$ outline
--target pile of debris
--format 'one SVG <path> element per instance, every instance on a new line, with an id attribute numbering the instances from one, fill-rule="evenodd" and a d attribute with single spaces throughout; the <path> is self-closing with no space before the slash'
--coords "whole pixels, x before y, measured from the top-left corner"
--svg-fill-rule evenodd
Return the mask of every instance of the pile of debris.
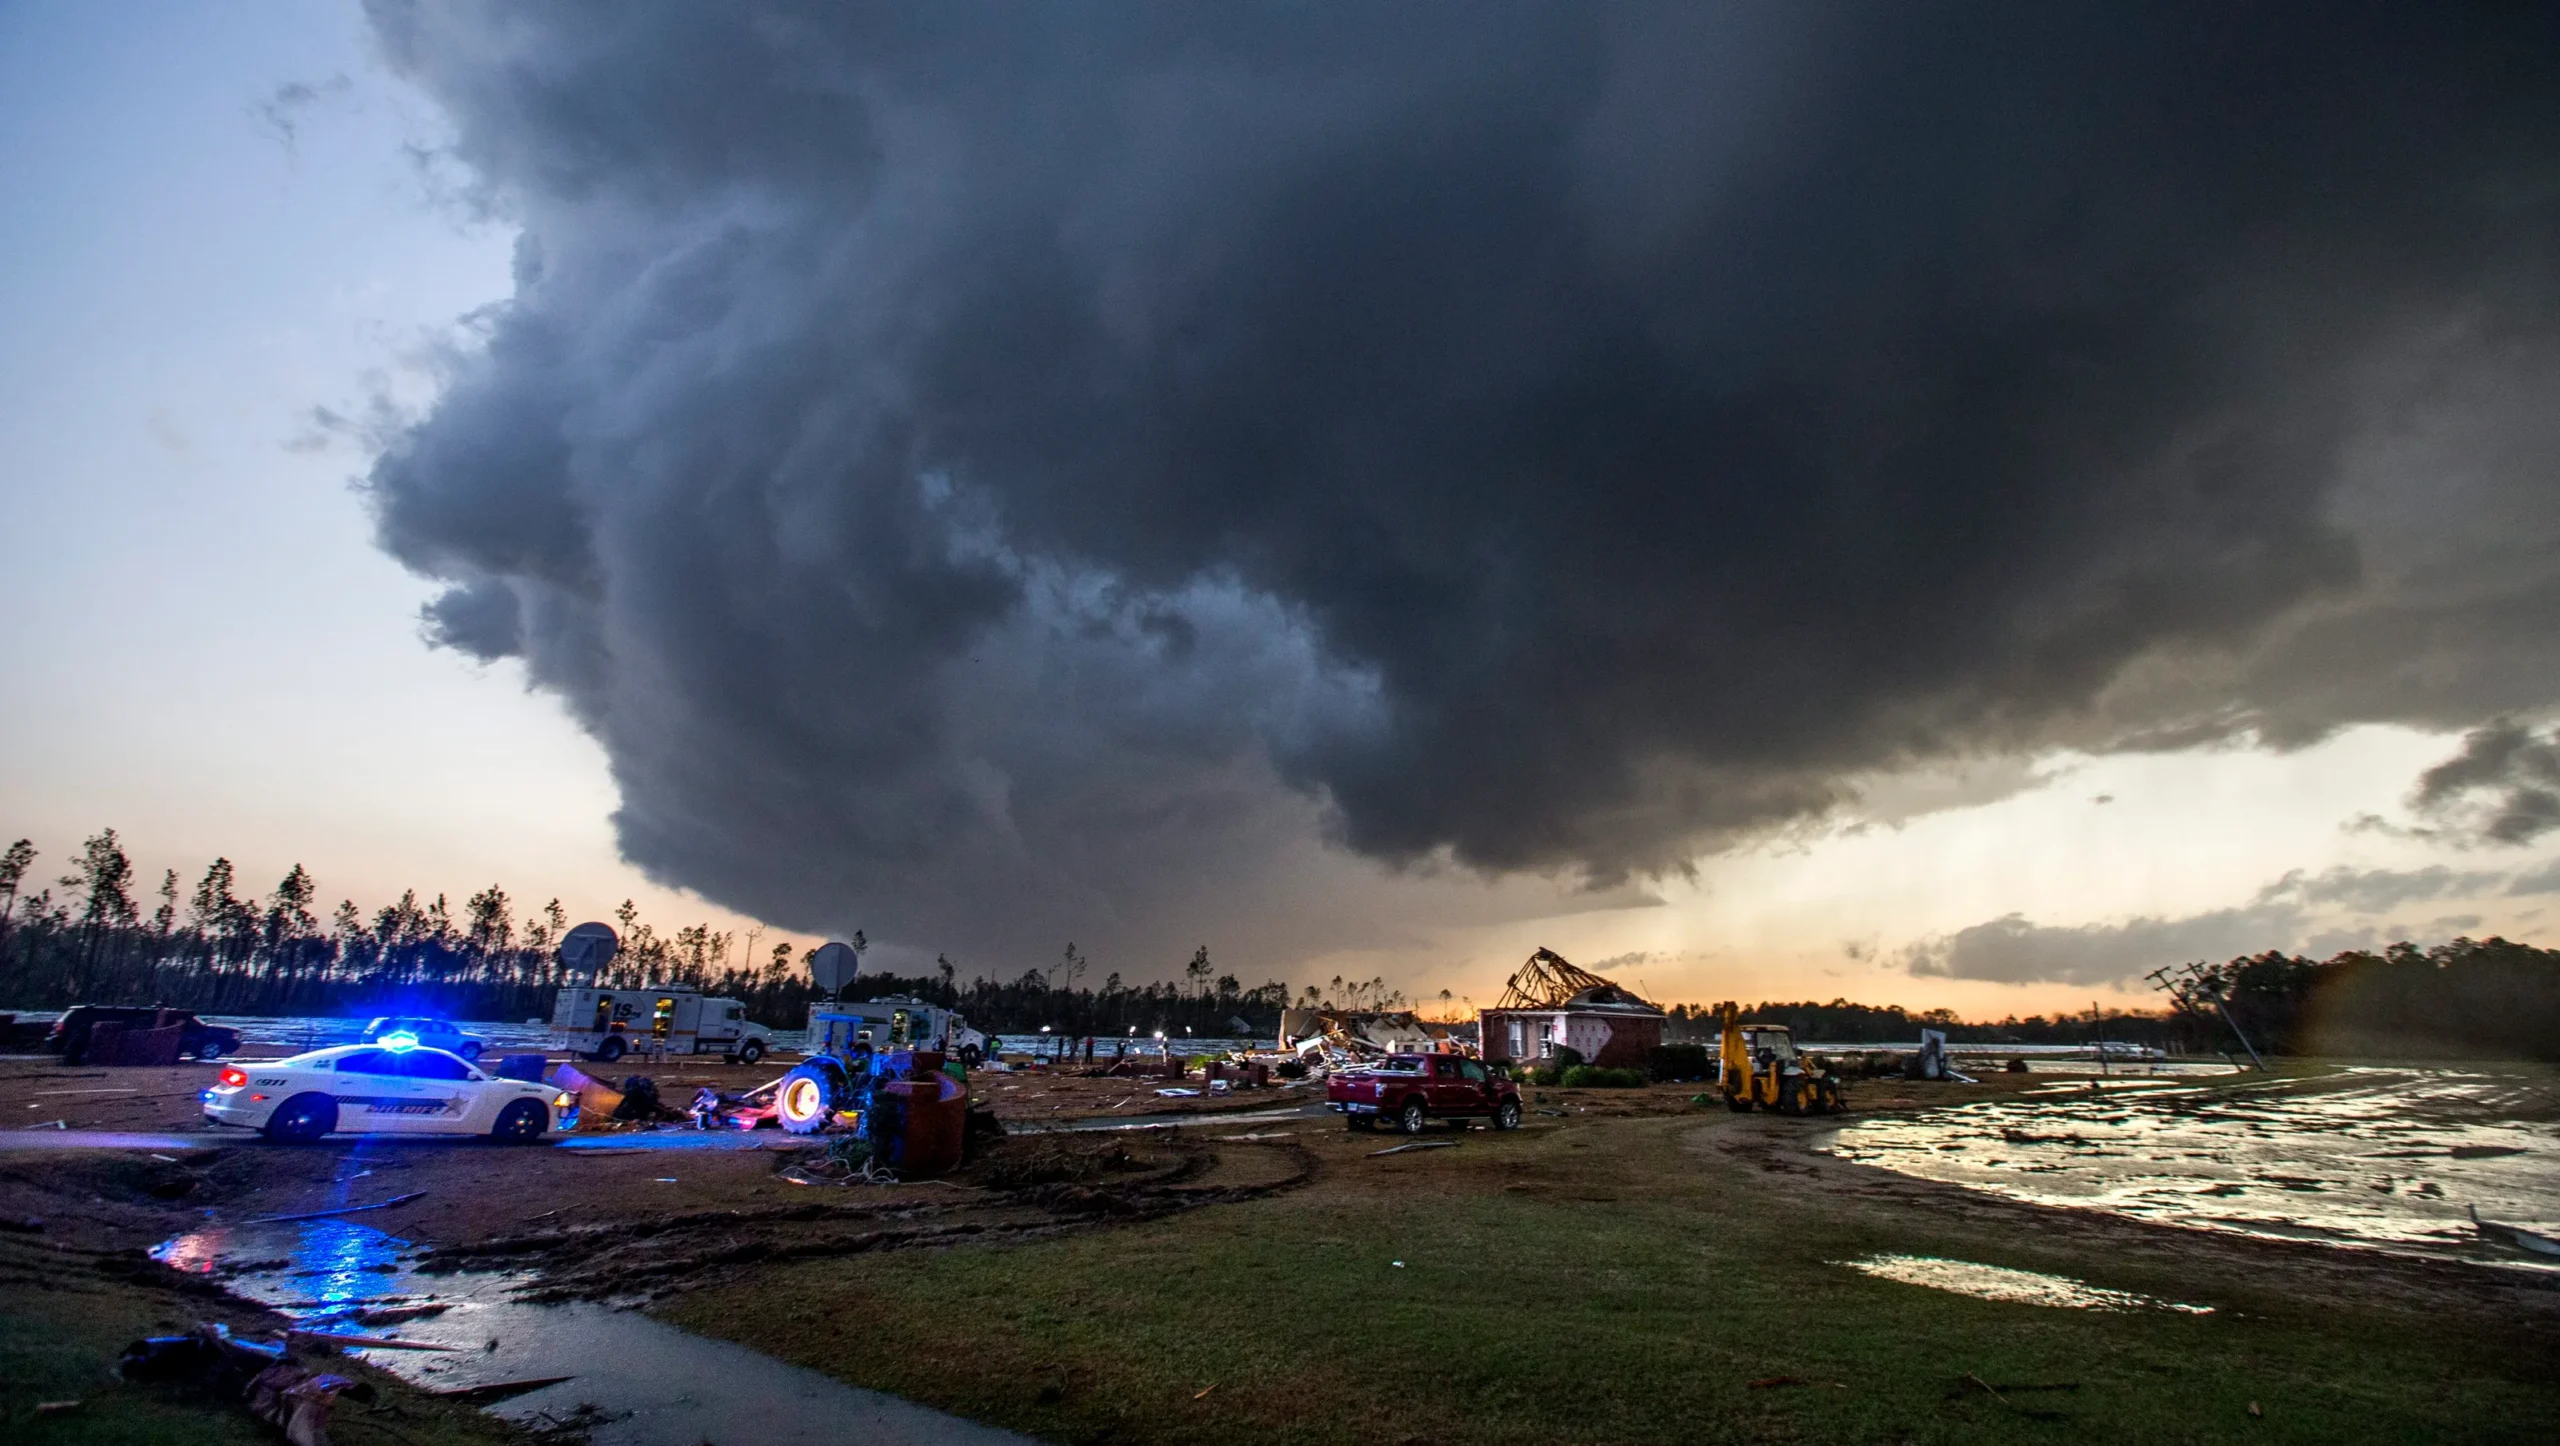
<path id="1" fill-rule="evenodd" d="M 328 1426 L 335 1401 L 342 1396 L 368 1403 L 375 1398 L 372 1387 L 340 1375 L 326 1373 L 290 1360 L 284 1341 L 260 1342 L 238 1338 L 224 1324 L 209 1321 L 182 1335 L 146 1338 L 127 1347 L 120 1358 L 119 1373 L 132 1381 L 182 1382 L 235 1401 L 256 1418 L 280 1429 L 291 1446 L 329 1446 Z"/>
<path id="2" fill-rule="evenodd" d="M 1283 1010 L 1278 1042 L 1282 1051 L 1308 1065 L 1332 1071 L 1348 1070 L 1389 1054 L 1447 1052 L 1459 1048 L 1461 1026 L 1423 1019 L 1412 1011 L 1367 1011 L 1293 1008 Z"/>

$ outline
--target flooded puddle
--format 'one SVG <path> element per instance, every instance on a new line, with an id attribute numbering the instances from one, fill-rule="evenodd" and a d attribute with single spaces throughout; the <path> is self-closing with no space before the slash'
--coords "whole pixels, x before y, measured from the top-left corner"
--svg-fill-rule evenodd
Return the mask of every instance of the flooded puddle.
<path id="1" fill-rule="evenodd" d="M 571 1423 L 588 1426 L 595 1446 L 698 1446 L 702 1443 L 879 1443 L 883 1446 L 1037 1446 L 1029 1439 L 834 1380 L 733 1344 L 699 1337 L 639 1313 L 594 1303 L 533 1304 L 514 1298 L 523 1277 L 500 1273 L 425 1275 L 413 1271 L 411 1243 L 347 1220 L 208 1227 L 164 1242 L 152 1254 L 175 1268 L 223 1276 L 227 1289 L 280 1310 L 304 1330 L 375 1338 L 427 1349 L 341 1345 L 372 1363 L 432 1390 L 451 1391 L 562 1376 L 571 1379 L 508 1397 L 487 1409 L 532 1427 Z M 877 1331 L 846 1331 L 849 1350 Z"/>
<path id="2" fill-rule="evenodd" d="M 2560 1270 L 2560 1261 L 2482 1240 L 2469 1215 L 2560 1235 L 2560 1093 L 2544 1078 L 2447 1069 L 2366 1067 L 2314 1079 L 2206 1090 L 2165 1082 L 2092 1091 L 2081 1085 L 1850 1125 L 1829 1146 L 1846 1159 L 2044 1204 L 2096 1208 L 2163 1223 Z"/>
<path id="3" fill-rule="evenodd" d="M 2067 1277 L 1934 1257 L 1903 1255 L 1878 1255 L 1837 1263 L 1880 1278 L 1997 1301 L 2061 1308 L 2107 1311 L 2160 1310 L 2192 1314 L 2211 1314 L 2212 1307 L 2168 1301 L 2132 1292 L 2099 1287 Z"/>

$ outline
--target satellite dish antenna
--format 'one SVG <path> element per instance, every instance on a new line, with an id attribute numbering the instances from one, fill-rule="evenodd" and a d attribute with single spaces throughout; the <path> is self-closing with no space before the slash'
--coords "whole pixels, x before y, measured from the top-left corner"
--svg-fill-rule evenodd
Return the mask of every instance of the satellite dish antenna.
<path id="1" fill-rule="evenodd" d="M 615 956 L 619 946 L 618 937 L 612 928 L 600 922 L 588 922 L 576 926 L 562 936 L 557 952 L 558 960 L 566 971 L 597 977 Z"/>
<path id="2" fill-rule="evenodd" d="M 858 970 L 859 956 L 853 947 L 841 942 L 828 942 L 806 956 L 813 983 L 832 998 L 853 981 Z"/>

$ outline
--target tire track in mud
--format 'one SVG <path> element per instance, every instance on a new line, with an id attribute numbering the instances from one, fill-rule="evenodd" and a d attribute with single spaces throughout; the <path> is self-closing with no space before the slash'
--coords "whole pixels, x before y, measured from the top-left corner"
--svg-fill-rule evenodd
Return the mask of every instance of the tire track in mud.
<path id="1" fill-rule="evenodd" d="M 1275 1179 L 1193 1184 L 1221 1169 L 1221 1151 L 1169 1132 L 1157 1144 L 1173 1157 L 1121 1180 L 1042 1180 L 1001 1189 L 959 1181 L 918 1183 L 964 1192 L 939 1200 L 894 1199 L 715 1210 L 506 1236 L 427 1249 L 418 1258 L 419 1271 L 433 1275 L 501 1269 L 527 1277 L 520 1298 L 536 1302 L 644 1297 L 726 1281 L 748 1270 L 788 1260 L 868 1254 L 890 1250 L 1029 1241 L 1106 1225 L 1135 1223 L 1214 1205 L 1237 1203 L 1296 1190 L 1315 1180 L 1321 1168 L 1316 1153 L 1293 1141 L 1239 1142 L 1242 1147 L 1281 1155 L 1290 1163 Z M 829 1228 L 864 1221 L 868 1229 Z"/>

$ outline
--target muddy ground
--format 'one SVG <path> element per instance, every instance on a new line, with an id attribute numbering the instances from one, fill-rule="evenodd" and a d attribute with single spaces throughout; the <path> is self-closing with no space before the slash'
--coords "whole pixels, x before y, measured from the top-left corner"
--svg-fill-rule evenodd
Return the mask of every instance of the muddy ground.
<path id="1" fill-rule="evenodd" d="M 1022 1143 L 945 1181 L 886 1186 L 807 1183 L 837 1173 L 809 1143 L 769 1129 L 699 1150 L 694 1132 L 590 1120 L 579 1149 L 505 1145 L 481 1139 L 335 1136 L 312 1146 L 281 1145 L 202 1121 L 196 1098 L 215 1068 L 69 1069 L 47 1059 L 0 1060 L 0 1129 L 144 1132 L 184 1138 L 190 1149 L 0 1151 L 0 1222 L 80 1250 L 141 1248 L 209 1218 L 238 1220 L 418 1195 L 416 1200 L 358 1218 L 447 1253 L 457 1263 L 507 1259 L 554 1269 L 566 1291 L 590 1294 L 647 1292 L 698 1274 L 771 1258 L 1042 1232 L 1101 1218 L 1137 1218 L 1303 1182 L 1309 1165 L 1280 1141 L 1192 1140 L 1165 1130 Z M 1303 1104 L 1308 1091 L 1271 1089 L 1166 1101 L 1126 1080 L 1048 1077 L 1028 1072 L 977 1074 L 972 1094 L 1017 1129 L 1097 1116 L 1266 1110 Z M 738 1093 L 777 1076 L 781 1067 L 686 1061 L 647 1069 L 667 1102 L 683 1103 L 703 1084 Z"/>
<path id="2" fill-rule="evenodd" d="M 2560 1349 L 2560 1289 L 2513 1273 L 2135 1223 L 2096 1212 L 2030 1205 L 1844 1161 L 1818 1150 L 1826 1122 L 1740 1115 L 1693 1102 L 1693 1084 L 1632 1090 L 1529 1089 L 1526 1128 L 1514 1135 L 1434 1125 L 1420 1142 L 1458 1147 L 1381 1155 L 1406 1141 L 1315 1116 L 1160 1129 L 1039 1133 L 1039 1126 L 1170 1111 L 1262 1113 L 1315 1099 L 1315 1087 L 1161 1101 L 1152 1082 L 979 1072 L 972 1092 L 1017 1131 L 948 1180 L 890 1185 L 797 1183 L 841 1173 L 819 1147 L 760 1131 L 741 1149 L 686 1149 L 693 1132 L 597 1128 L 577 1150 L 473 1140 L 340 1137 L 296 1147 L 202 1126 L 195 1100 L 212 1069 L 108 1070 L 0 1060 L 0 1129 L 61 1120 L 67 1129 L 164 1132 L 187 1139 L 186 1149 L 0 1151 L 0 1217 L 27 1278 L 59 1268 L 181 1290 L 139 1251 L 193 1226 L 417 1195 L 410 1203 L 353 1218 L 427 1247 L 432 1267 L 528 1269 L 550 1295 L 650 1301 L 688 1323 L 758 1345 L 777 1266 L 803 1284 L 812 1270 L 857 1293 L 915 1276 L 926 1296 L 954 1287 L 946 1270 L 897 1267 L 858 1287 L 867 1255 L 903 1262 L 964 1259 L 1051 1260 L 1049 1255 L 952 1247 L 1093 1245 L 1139 1276 L 1168 1267 L 1147 1253 L 1164 1225 L 1180 1229 L 1159 1244 L 1222 1239 L 1222 1219 L 1308 1227 L 1315 1262 L 1352 1237 L 1333 1217 L 1397 1220 L 1424 1196 L 1453 1218 L 1501 1221 L 1518 1211 L 1576 1229 L 1626 1229 L 1757 1181 L 1747 1215 L 1667 1226 L 1666 1242 L 1799 1216 L 1846 1241 L 1943 1241 L 1984 1259 L 1982 1241 L 2010 1240 L 2042 1264 L 2174 1293 L 2177 1281 L 2234 1282 L 2294 1310 L 2387 1311 L 2497 1326 L 2508 1342 Z M 973 1415 L 1045 1431 L 1064 1422 L 1002 1395 L 1012 1367 L 997 1340 L 977 1377 L 864 1380 Z M 1980 1085 L 1854 1081 L 1854 1113 L 1897 1112 L 2055 1087 L 2052 1078 L 1995 1076 Z M 672 1103 L 703 1083 L 738 1092 L 781 1071 L 688 1061 L 649 1070 Z M 1510 1249 L 1534 1254 L 1556 1229 L 1540 1226 Z M 1092 1292 L 1089 1267 L 1066 1295 Z"/>
<path id="3" fill-rule="evenodd" d="M 1332 1117 L 1091 1136 L 1085 1143 L 1013 1147 L 1048 1162 L 1036 1169 L 977 1162 L 948 1182 L 849 1188 L 793 1184 L 785 1168 L 810 1157 L 806 1143 L 770 1130 L 755 1132 L 748 1149 L 669 1149 L 661 1131 L 589 1120 L 576 1150 L 462 1139 L 336 1136 L 313 1146 L 281 1145 L 202 1121 L 197 1097 L 216 1067 L 84 1069 L 41 1058 L 0 1059 L 0 1127 L 166 1133 L 202 1141 L 195 1149 L 156 1151 L 0 1151 L 0 1221 L 41 1222 L 47 1238 L 85 1248 L 136 1248 L 207 1219 L 292 1213 L 418 1194 L 416 1201 L 361 1217 L 368 1223 L 468 1259 L 495 1252 L 558 1257 L 563 1275 L 583 1291 L 680 1279 L 716 1258 L 734 1265 L 775 1255 L 1040 1231 L 1100 1218 L 1132 1218 L 1306 1182 L 1329 1160 L 1357 1158 L 1395 1142 L 1386 1136 L 1348 1135 Z M 1073 1121 L 1169 1114 L 1262 1113 L 1321 1100 L 1321 1084 L 1160 1099 L 1161 1082 L 1020 1071 L 975 1073 L 971 1094 L 1017 1131 Z M 1530 1125 L 1691 1112 L 1695 1086 L 1665 1085 L 1638 1090 L 1529 1090 Z M 737 1093 L 779 1076 L 789 1061 L 734 1067 L 713 1059 L 620 1070 L 656 1078 L 662 1100 L 681 1105 L 702 1085 Z M 1944 1102 L 1966 1087 L 1892 1082 L 1856 1088 L 1852 1101 L 1863 1109 L 1903 1109 Z M 643 1240 L 680 1267 L 603 1269 L 594 1262 L 629 1254 L 612 1243 Z"/>

